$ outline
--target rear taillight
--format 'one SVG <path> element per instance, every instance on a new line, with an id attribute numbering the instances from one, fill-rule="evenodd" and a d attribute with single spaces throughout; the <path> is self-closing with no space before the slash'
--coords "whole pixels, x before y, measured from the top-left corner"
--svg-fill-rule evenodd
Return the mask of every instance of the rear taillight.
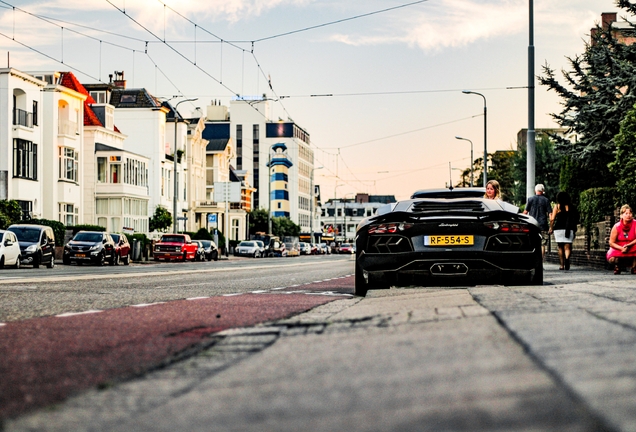
<path id="1" fill-rule="evenodd" d="M 488 228 L 496 230 L 500 232 L 509 233 L 530 233 L 530 226 L 526 224 L 522 223 L 495 222 L 486 222 L 484 225 Z"/>
<path id="2" fill-rule="evenodd" d="M 386 223 L 388 224 L 371 225 L 368 229 L 368 234 L 379 234 L 394 233 L 403 231 L 413 227 L 413 224 L 405 223 Z"/>

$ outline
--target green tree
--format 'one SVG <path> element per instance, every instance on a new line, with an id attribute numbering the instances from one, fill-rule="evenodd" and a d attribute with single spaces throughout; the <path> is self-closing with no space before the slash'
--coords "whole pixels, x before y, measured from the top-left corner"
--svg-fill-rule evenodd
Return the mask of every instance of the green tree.
<path id="1" fill-rule="evenodd" d="M 173 222 L 172 216 L 167 209 L 163 207 L 158 205 L 155 210 L 153 217 L 150 218 L 149 224 L 149 228 L 150 232 L 155 231 L 155 230 L 165 232 L 168 228 L 172 226 Z"/>
<path id="2" fill-rule="evenodd" d="M 608 164 L 614 160 L 615 143 L 614 138 L 620 130 L 620 122 L 636 100 L 636 44 L 627 45 L 618 41 L 610 30 L 597 26 L 590 43 L 586 44 L 585 53 L 568 59 L 572 70 L 562 72 L 567 85 L 563 85 L 555 78 L 555 72 L 547 64 L 543 68 L 543 75 L 538 80 L 561 97 L 563 109 L 561 113 L 551 115 L 561 126 L 576 134 L 577 139 L 571 140 L 566 137 L 554 136 L 556 149 L 569 158 L 565 168 L 569 171 L 564 174 L 575 174 L 578 178 L 570 177 L 574 182 L 561 181 L 563 187 L 570 192 L 573 197 L 586 188 L 615 185 L 616 179 L 615 175 L 607 170 Z M 635 14 L 636 8 L 627 1 L 618 1 L 616 4 Z"/>
<path id="3" fill-rule="evenodd" d="M 268 233 L 268 214 L 267 210 L 260 208 L 254 210 L 249 213 L 249 234 L 252 235 L 258 232 Z"/>
<path id="4" fill-rule="evenodd" d="M 0 200 L 0 229 L 5 229 L 12 224 L 16 223 L 20 221 L 22 217 L 22 211 L 20 206 L 17 201 L 13 200 Z"/>
<path id="5" fill-rule="evenodd" d="M 511 150 L 505 150 L 503 151 L 497 151 L 494 153 L 489 155 L 491 160 L 488 171 L 488 179 L 493 179 L 499 182 L 503 199 L 507 201 L 511 201 L 513 196 L 514 183 L 513 172 L 513 159 L 515 155 L 515 151 Z M 483 183 L 483 176 L 482 178 L 482 185 Z"/>
<path id="6" fill-rule="evenodd" d="M 636 107 L 633 107 L 626 115 L 620 126 L 620 131 L 614 139 L 616 147 L 615 156 L 615 160 L 609 164 L 609 169 L 617 179 L 616 186 L 618 197 L 621 203 L 628 203 L 633 206 L 636 206 L 636 159 L 634 156 L 634 144 L 636 141 Z"/>
<path id="7" fill-rule="evenodd" d="M 298 237 L 300 234 L 300 226 L 297 225 L 290 219 L 286 217 L 273 217 L 272 220 L 272 230 L 274 235 L 279 237 L 290 236 Z"/>
<path id="8" fill-rule="evenodd" d="M 553 140 L 546 134 L 540 134 L 536 142 L 535 155 L 535 184 L 542 183 L 545 187 L 545 196 L 554 201 L 556 195 L 560 189 L 560 176 L 562 156 L 555 150 Z M 524 146 L 519 146 L 513 158 L 512 175 L 514 183 L 511 201 L 518 205 L 523 205 L 526 201 L 527 158 L 527 148 Z"/>

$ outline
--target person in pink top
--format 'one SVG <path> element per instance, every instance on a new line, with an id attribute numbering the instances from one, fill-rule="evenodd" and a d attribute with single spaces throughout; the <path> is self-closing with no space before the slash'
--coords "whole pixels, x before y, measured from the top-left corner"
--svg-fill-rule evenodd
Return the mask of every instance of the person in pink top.
<path id="1" fill-rule="evenodd" d="M 631 274 L 636 274 L 636 223 L 634 223 L 633 215 L 631 207 L 625 203 L 620 210 L 620 221 L 614 225 L 611 231 L 609 242 L 610 247 L 606 255 L 609 263 L 614 265 L 614 274 L 621 274 L 621 267 L 631 263 Z"/>

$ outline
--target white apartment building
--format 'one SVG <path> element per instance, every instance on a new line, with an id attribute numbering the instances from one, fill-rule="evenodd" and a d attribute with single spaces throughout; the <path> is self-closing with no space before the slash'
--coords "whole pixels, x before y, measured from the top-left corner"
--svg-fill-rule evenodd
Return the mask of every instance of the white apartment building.
<path id="1" fill-rule="evenodd" d="M 157 206 L 162 206 L 172 214 L 174 201 L 175 181 L 177 194 L 177 218 L 184 218 L 188 211 L 188 205 L 186 198 L 184 169 L 186 168 L 185 154 L 187 138 L 187 124 L 180 116 L 177 125 L 176 147 L 177 167 L 176 176 L 174 168 L 175 138 L 174 119 L 171 123 L 166 122 L 167 115 L 172 112 L 172 107 L 162 103 L 144 89 L 126 89 L 124 80 L 116 80 L 110 99 L 110 104 L 115 107 L 115 123 L 120 131 L 128 136 L 123 145 L 125 150 L 145 157 L 149 160 L 147 186 L 149 199 L 148 206 L 148 216 L 152 217 Z M 180 219 L 179 229 L 183 230 L 183 221 Z"/>
<path id="2" fill-rule="evenodd" d="M 185 152 L 186 164 L 186 200 L 188 203 L 186 226 L 186 231 L 195 232 L 206 227 L 206 215 L 201 212 L 197 211 L 198 203 L 206 200 L 206 152 L 207 140 L 203 139 L 202 135 L 205 128 L 205 117 L 188 119 L 188 127 L 187 144 Z"/>
<path id="3" fill-rule="evenodd" d="M 25 218 L 42 218 L 43 206 L 43 177 L 42 168 L 43 164 L 42 91 L 47 83 L 28 74 L 12 68 L 0 69 L 0 200 L 15 200 L 20 204 Z"/>
<path id="4" fill-rule="evenodd" d="M 385 205 L 396 201 L 394 196 L 357 194 L 355 199 L 336 199 L 327 201 L 322 208 L 322 222 L 323 240 L 328 242 L 333 241 L 338 243 L 347 242 L 353 242 L 355 238 L 357 226 L 362 220 L 375 214 L 377 209 Z"/>
<path id="5" fill-rule="evenodd" d="M 67 225 L 75 225 L 84 223 L 82 210 L 84 198 L 82 191 L 84 155 L 82 151 L 83 145 L 83 129 L 84 105 L 87 95 L 75 90 L 77 80 L 71 72 L 47 72 L 43 73 L 32 73 L 35 77 L 47 82 L 43 90 L 43 106 L 42 126 L 43 146 L 42 182 L 43 196 L 42 219 L 57 220 Z"/>

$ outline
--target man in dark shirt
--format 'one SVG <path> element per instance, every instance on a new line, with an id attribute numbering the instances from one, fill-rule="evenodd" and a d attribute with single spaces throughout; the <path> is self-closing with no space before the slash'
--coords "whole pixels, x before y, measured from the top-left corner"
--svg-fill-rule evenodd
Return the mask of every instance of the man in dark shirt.
<path id="1" fill-rule="evenodd" d="M 544 195 L 544 191 L 545 189 L 543 184 L 537 184 L 535 187 L 535 196 L 529 198 L 525 207 L 524 214 L 528 214 L 537 220 L 541 229 L 542 243 L 542 255 L 544 258 L 547 243 L 549 236 L 549 224 L 548 222 L 551 211 L 551 206 L 549 200 Z"/>

